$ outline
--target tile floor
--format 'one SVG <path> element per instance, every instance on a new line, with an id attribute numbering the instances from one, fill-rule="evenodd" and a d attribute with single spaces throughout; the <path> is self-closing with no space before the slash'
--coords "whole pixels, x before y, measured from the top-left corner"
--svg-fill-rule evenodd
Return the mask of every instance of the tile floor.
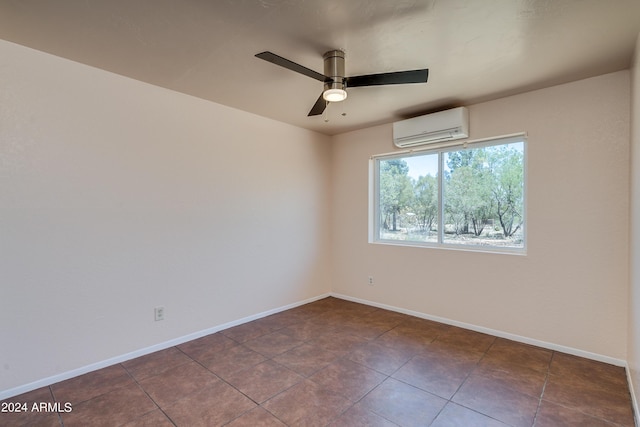
<path id="1" fill-rule="evenodd" d="M 634 426 L 634 420 L 624 368 L 617 367 L 335 298 L 322 300 L 222 331 L 193 341 L 14 397 L 10 402 L 49 402 L 72 403 L 71 412 L 0 413 L 0 425 L 77 426 L 285 426 L 566 426 Z"/>

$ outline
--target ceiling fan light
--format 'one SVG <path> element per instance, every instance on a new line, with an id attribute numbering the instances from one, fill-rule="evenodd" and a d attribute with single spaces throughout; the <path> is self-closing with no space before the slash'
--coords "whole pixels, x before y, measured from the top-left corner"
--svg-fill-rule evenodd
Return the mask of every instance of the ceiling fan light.
<path id="1" fill-rule="evenodd" d="M 347 92 L 343 89 L 331 88 L 333 89 L 328 89 L 323 92 L 323 97 L 326 101 L 331 102 L 337 102 L 344 101 L 347 97 Z"/>

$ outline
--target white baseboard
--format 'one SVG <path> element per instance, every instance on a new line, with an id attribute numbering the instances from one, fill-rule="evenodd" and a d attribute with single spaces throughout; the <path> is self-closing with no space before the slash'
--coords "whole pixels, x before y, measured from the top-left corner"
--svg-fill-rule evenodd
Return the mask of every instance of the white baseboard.
<path id="1" fill-rule="evenodd" d="M 158 351 L 163 350 L 226 329 L 306 304 L 328 297 L 331 294 L 327 293 L 301 301 L 246 317 L 219 325 L 160 343 L 118 356 L 58 374 L 26 384 L 6 390 L 0 391 L 0 400 L 2 400 L 81 375 Z"/>
<path id="2" fill-rule="evenodd" d="M 626 368 L 625 366 L 629 388 L 634 415 L 634 420 L 636 427 L 638 427 L 638 416 L 639 412 L 638 403 L 634 389 L 634 385 L 631 373 L 631 370 L 627 363 Z"/>
<path id="3" fill-rule="evenodd" d="M 501 331 L 436 316 L 371 301 L 331 292 L 331 296 L 342 299 L 413 316 L 442 323 L 511 340 L 573 355 L 622 367 L 627 367 L 627 362 L 624 360 L 556 344 L 521 336 Z"/>

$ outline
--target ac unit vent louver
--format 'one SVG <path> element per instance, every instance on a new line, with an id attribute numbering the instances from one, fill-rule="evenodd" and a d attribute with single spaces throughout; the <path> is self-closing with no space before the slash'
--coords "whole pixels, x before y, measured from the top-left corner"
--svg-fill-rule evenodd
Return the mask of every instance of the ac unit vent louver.
<path id="1" fill-rule="evenodd" d="M 404 148 L 430 144 L 440 142 L 466 138 L 469 136 L 469 124 L 468 111 L 466 107 L 461 107 L 426 115 L 393 123 L 393 132 L 394 144 L 399 147 Z"/>

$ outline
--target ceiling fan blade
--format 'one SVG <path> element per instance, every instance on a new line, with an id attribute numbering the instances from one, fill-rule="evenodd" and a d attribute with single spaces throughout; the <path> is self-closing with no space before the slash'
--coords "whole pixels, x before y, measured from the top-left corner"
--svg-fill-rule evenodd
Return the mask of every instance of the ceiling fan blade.
<path id="1" fill-rule="evenodd" d="M 375 74 L 350 77 L 346 78 L 347 87 L 355 87 L 381 85 L 403 84 L 412 83 L 423 83 L 427 82 L 429 73 L 428 69 L 418 69 L 420 70 L 415 70 Z"/>
<path id="2" fill-rule="evenodd" d="M 331 79 L 315 71 L 298 64 L 287 59 L 279 56 L 269 51 L 265 51 L 255 55 L 256 57 L 280 66 L 315 79 L 323 82 L 327 81 L 331 81 Z"/>
<path id="3" fill-rule="evenodd" d="M 328 103 L 323 97 L 323 96 L 322 92 L 312 108 L 308 114 L 308 116 L 312 116 L 321 115 L 324 111 Z"/>

